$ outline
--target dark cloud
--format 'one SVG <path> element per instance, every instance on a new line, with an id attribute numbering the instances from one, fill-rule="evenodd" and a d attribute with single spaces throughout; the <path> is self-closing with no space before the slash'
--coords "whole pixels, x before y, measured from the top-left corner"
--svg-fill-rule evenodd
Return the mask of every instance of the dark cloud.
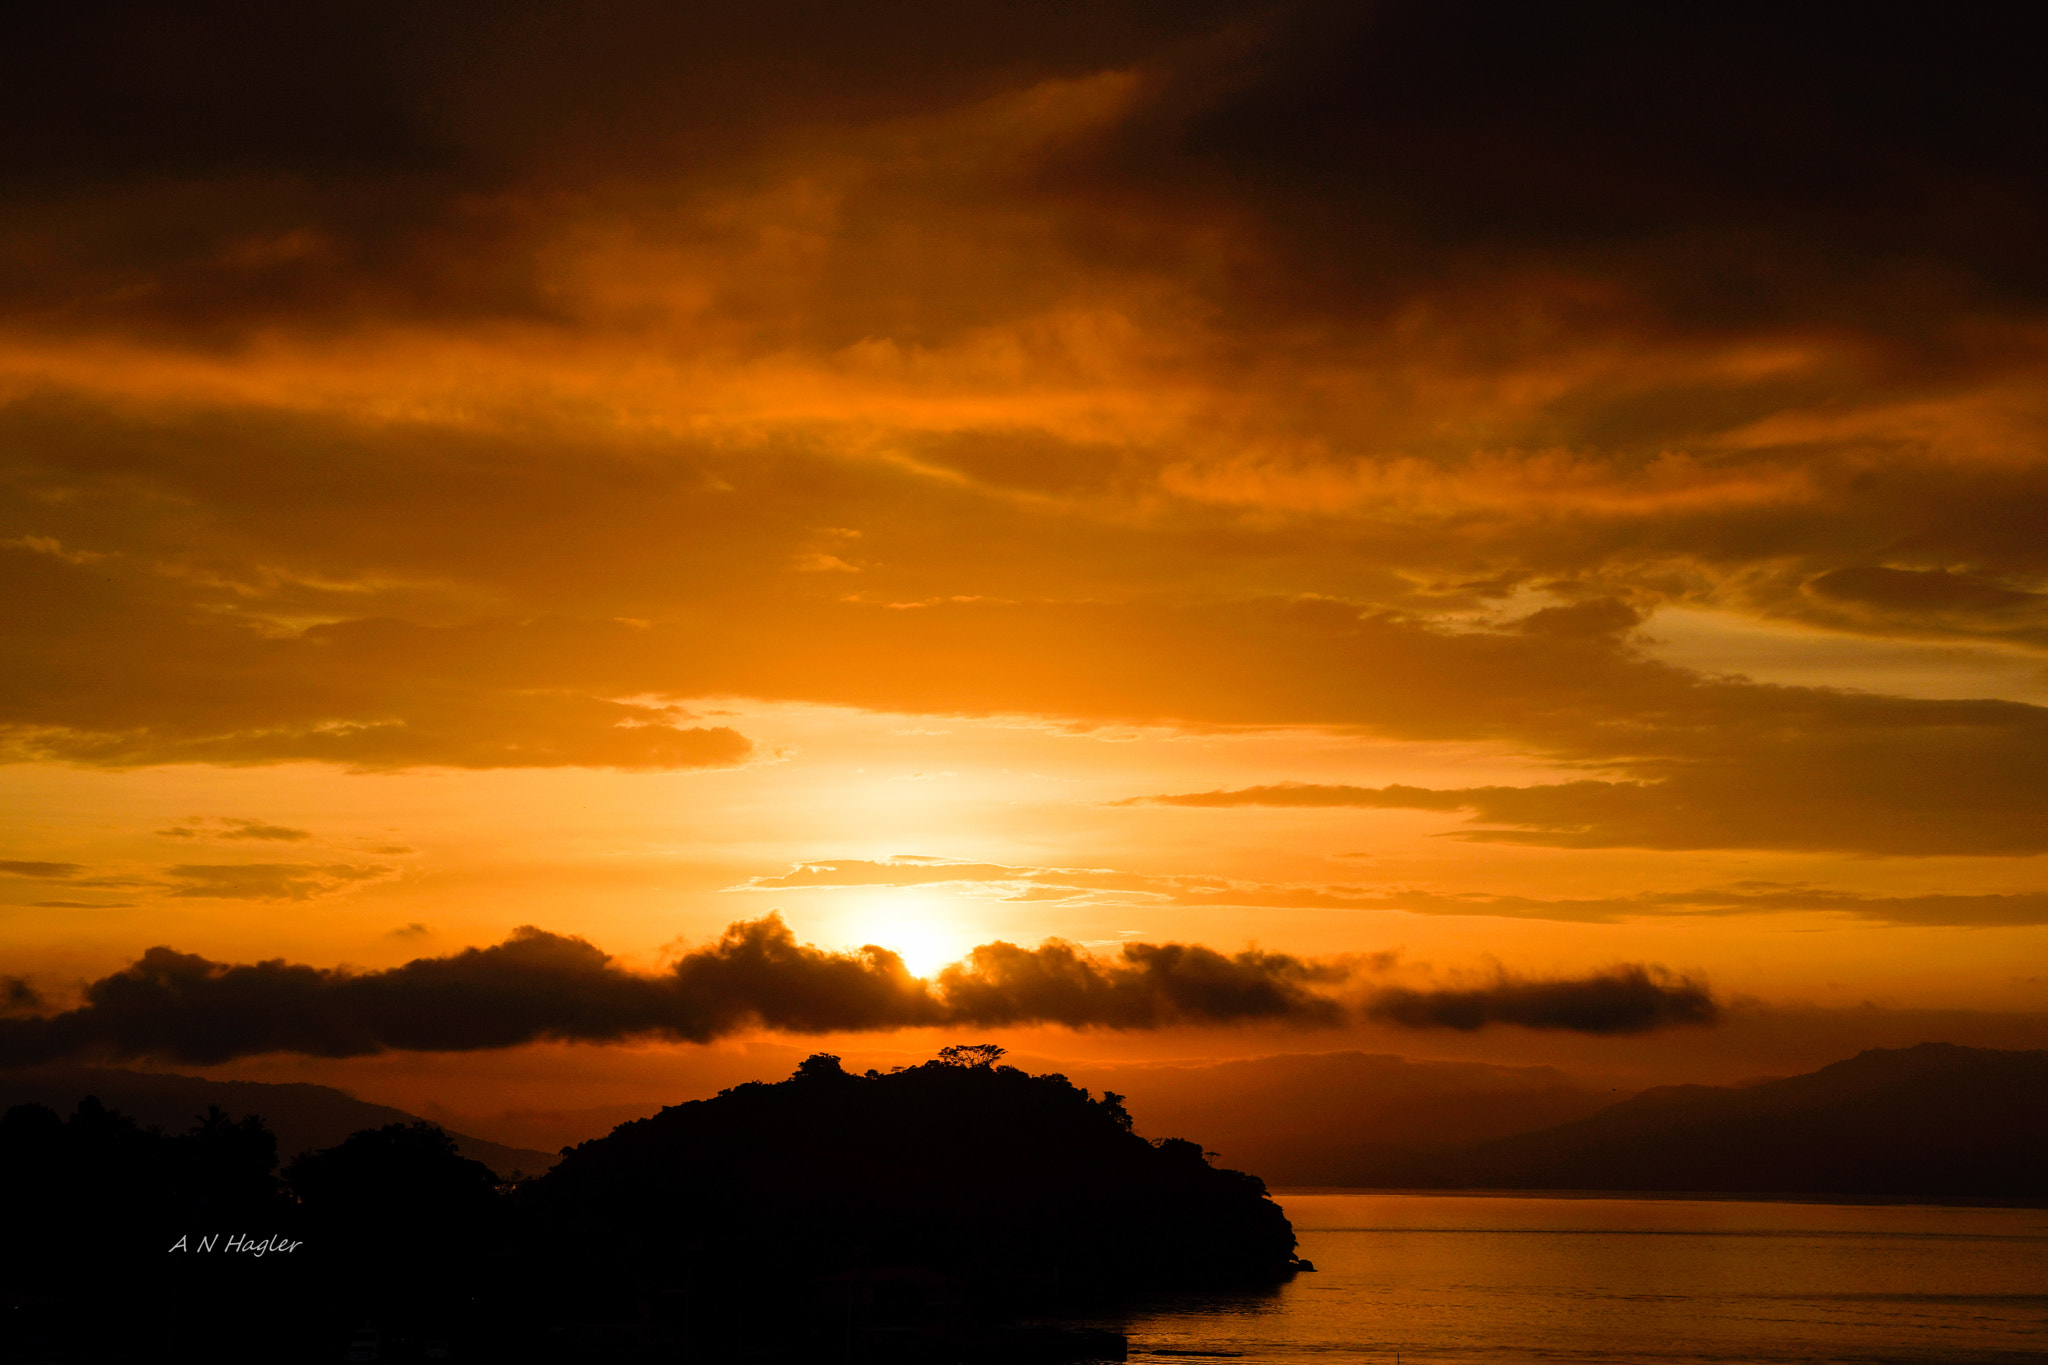
<path id="1" fill-rule="evenodd" d="M 2013 26 L 1985 11 L 1863 13 L 1852 27 L 1821 11 L 1683 3 L 1647 10 L 1618 3 L 1521 7 L 1508 13 L 1480 1 L 1282 6 L 1254 44 L 1212 48 L 1212 60 L 1178 65 L 1164 94 L 1102 162 L 1129 179 L 1125 193 L 1212 197 L 1255 219 L 1276 268 L 1245 287 L 1285 285 L 1289 307 L 1339 314 L 1415 290 L 1416 282 L 1542 262 L 1614 281 L 1636 300 L 1697 327 L 1760 319 L 1845 322 L 1897 333 L 1925 322 L 1926 291 L 2041 299 L 2048 281 L 2023 244 L 2048 223 L 2039 165 L 2048 143 L 2043 95 L 2012 45 L 2041 39 L 2037 18 Z M 1905 277 L 1920 288 L 1882 301 L 1871 292 L 1875 279 Z"/>
<path id="2" fill-rule="evenodd" d="M 1810 580 L 1808 589 L 1824 598 L 1896 609 L 1939 612 L 1950 611 L 1979 614 L 2039 612 L 2048 601 L 2048 595 L 2015 589 L 1969 575 L 1942 570 L 1906 570 L 1869 566 L 1834 570 Z"/>
<path id="3" fill-rule="evenodd" d="M 61 879 L 74 877 L 85 870 L 84 865 L 62 862 L 23 860 L 0 860 L 0 873 L 23 877 Z"/>
<path id="4" fill-rule="evenodd" d="M 1642 623 L 1642 614 L 1628 604 L 1612 598 L 1602 598 L 1567 605 L 1541 609 L 1517 622 L 1516 627 L 1525 633 L 1557 635 L 1569 637 L 1597 637 L 1616 634 L 1632 629 Z"/>
<path id="5" fill-rule="evenodd" d="M 0 189 L 19 204 L 0 287 L 15 312 L 56 331 L 96 324 L 208 339 L 266 325 L 361 319 L 563 321 L 566 304 L 547 247 L 563 204 L 619 197 L 654 217 L 708 182 L 732 181 L 796 140 L 972 101 L 1039 78 L 1079 76 L 1143 56 L 1204 8 L 1126 3 L 1019 8 L 989 0 L 933 10 L 887 0 L 855 16 L 833 5 L 794 0 L 726 11 L 633 0 L 604 0 L 570 14 L 546 3 L 317 4 L 272 12 L 234 0 L 208 0 L 170 18 L 143 4 L 106 0 L 77 7 L 13 7 L 0 23 L 0 118 L 13 134 L 0 142 Z"/>
<path id="6" fill-rule="evenodd" d="M 87 985 L 84 1005 L 60 1014 L 0 1021 L 0 1064 L 25 1065 L 69 1056 L 156 1057 L 204 1065 L 272 1051 L 344 1058 L 390 1050 L 461 1051 L 508 1047 L 542 1039 L 606 1042 L 649 1036 L 700 1042 L 755 1028 L 811 1033 L 951 1025 L 1045 1024 L 1122 1029 L 1267 1021 L 1319 1027 L 1341 1024 L 1352 1012 L 1331 993 L 1352 975 L 1354 966 L 1249 950 L 1228 955 L 1196 945 L 1131 943 L 1112 958 L 1094 958 L 1057 941 L 1032 949 L 988 943 L 929 981 L 911 976 L 894 953 L 876 946 L 840 954 L 797 942 L 778 916 L 732 925 L 716 943 L 688 952 L 658 975 L 628 972 L 586 941 L 525 927 L 501 944 L 368 973 L 275 961 L 231 966 L 159 946 L 122 971 Z M 1710 1019 L 1704 989 L 1688 981 L 1670 988 L 1632 968 L 1621 970 L 1619 993 L 1638 1013 L 1566 1005 L 1504 1006 L 1480 1020 L 1604 1033 Z M 1595 986 L 1527 981 L 1515 987 L 1541 1000 L 1572 1000 Z M 1642 1002 L 1668 989 L 1689 1002 L 1644 1020 Z"/>
<path id="7" fill-rule="evenodd" d="M 1879 566 L 1854 566 L 1829 570 L 1805 582 L 1803 600 L 1786 604 L 1786 612 L 1832 625 L 1874 633 L 1930 637 L 1977 637 L 2036 647 L 2048 646 L 2048 594 L 1945 568 L 1907 569 Z"/>
<path id="8" fill-rule="evenodd" d="M 1107 964 L 1060 943 L 1029 950 L 998 942 L 976 948 L 963 967 L 949 967 L 937 978 L 940 992 L 958 1019 L 991 1025 L 1048 1022 L 1074 1027 L 1153 1028 L 1169 1024 L 1279 1020 L 1304 1025 L 1335 1026 L 1347 1018 L 1345 1008 L 1312 988 L 1341 982 L 1350 973 L 1344 967 L 1251 950 L 1228 956 L 1198 945 L 1129 943 Z"/>
<path id="9" fill-rule="evenodd" d="M 1491 1024 L 1510 1023 L 1533 1029 L 1564 1030 L 1593 1034 L 1638 1034 L 1665 1027 L 1709 1025 L 1718 1020 L 1718 1006 L 1703 983 L 1657 969 L 1630 965 L 1574 979 L 1534 981 L 1504 975 L 1483 986 L 1466 989 L 1421 990 L 1394 988 L 1379 991 L 1365 1007 L 1369 1018 L 1410 1028 L 1446 1028 L 1469 1032 Z"/>
<path id="10" fill-rule="evenodd" d="M 1295 310 L 1327 313 L 1461 276 L 1551 267 L 1620 279 L 1633 294 L 1700 326 L 1760 313 L 1910 330 L 1922 295 L 2039 298 L 2043 103 L 2024 58 L 2042 37 L 2036 20 L 1963 11 L 1873 11 L 1846 28 L 1824 13 L 1688 2 L 1647 12 L 1616 3 L 1499 10 L 1483 3 L 1055 4 L 864 5 L 859 15 L 809 0 L 723 11 L 617 0 L 565 12 L 544 4 L 299 5 L 282 12 L 217 0 L 165 16 L 145 4 L 14 7 L 0 31 L 1 182 L 45 211 L 15 216 L 32 245 L 11 287 L 46 316 L 137 314 L 164 328 L 324 313 L 554 315 L 546 266 L 523 256 L 535 214 L 550 198 L 619 182 L 719 178 L 806 137 L 948 110 L 1041 81 L 1125 68 L 1148 74 L 1145 96 L 1112 135 L 1083 139 L 1023 190 L 1089 205 L 1096 250 L 1120 261 L 1188 243 L 1160 228 L 1191 217 L 1251 234 L 1229 302 L 1245 313 L 1258 290 Z M 1879 270 L 1916 288 L 1873 289 Z"/>

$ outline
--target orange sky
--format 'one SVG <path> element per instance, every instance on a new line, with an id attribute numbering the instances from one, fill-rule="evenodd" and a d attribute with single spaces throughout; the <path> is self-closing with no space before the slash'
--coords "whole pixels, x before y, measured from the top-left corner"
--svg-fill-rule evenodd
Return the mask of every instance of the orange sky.
<path id="1" fill-rule="evenodd" d="M 1194 1057 L 1352 1046 L 1722 1080 L 1918 1035 L 2048 1046 L 2048 307 L 2039 87 L 1998 34 L 1931 12 L 1848 35 L 1810 18 L 1408 5 L 772 6 L 727 15 L 628 2 L 583 6 L 380 5 L 169 15 L 117 4 L 8 19 L 10 142 L 0 157 L 0 550 L 8 666 L 0 676 L 0 950 L 19 1019 L 49 1016 L 156 944 L 212 960 L 378 969 L 500 942 L 521 924 L 585 939 L 645 975 L 770 912 L 823 950 L 888 946 L 923 975 L 987 942 L 1184 943 L 1298 959 L 1346 1022 L 973 1029 L 1052 1057 Z M 916 1052 L 948 1030 L 752 1037 L 315 1060 L 259 1048 L 239 1074 L 322 1079 L 396 1097 L 662 1097 L 785 1047 Z M 1511 981 L 1579 981 L 1626 963 L 1710 990 L 1724 1017 L 1615 1037 L 1496 1021 L 1474 1031 L 1403 1025 L 1361 1002 Z"/>

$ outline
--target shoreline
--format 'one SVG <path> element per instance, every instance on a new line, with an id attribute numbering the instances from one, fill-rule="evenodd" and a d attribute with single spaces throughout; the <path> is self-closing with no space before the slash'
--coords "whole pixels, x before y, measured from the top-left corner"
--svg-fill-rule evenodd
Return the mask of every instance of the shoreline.
<path id="1" fill-rule="evenodd" d="M 1276 1202 L 1291 1196 L 1375 1196 L 1592 1200 L 1626 1200 L 1656 1202 L 1704 1202 L 1763 1203 L 1857 1207 L 1892 1207 L 2048 1209 L 2048 1199 L 1988 1196 L 1941 1196 L 1758 1192 L 1562 1189 L 1454 1188 L 1307 1186 L 1268 1187 Z"/>

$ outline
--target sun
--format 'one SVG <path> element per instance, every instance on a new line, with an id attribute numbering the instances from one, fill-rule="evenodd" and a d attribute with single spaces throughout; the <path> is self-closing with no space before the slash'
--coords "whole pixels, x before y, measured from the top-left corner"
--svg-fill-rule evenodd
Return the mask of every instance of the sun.
<path id="1" fill-rule="evenodd" d="M 911 974 L 923 978 L 931 977 L 944 967 L 965 957 L 974 945 L 971 937 L 941 907 L 902 898 L 868 906 L 849 920 L 847 934 L 855 946 L 873 944 L 895 951 Z"/>
<path id="2" fill-rule="evenodd" d="M 885 929 L 875 941 L 896 952 L 912 975 L 923 978 L 934 976 L 944 967 L 964 955 L 949 939 L 922 926 L 915 925 Z"/>

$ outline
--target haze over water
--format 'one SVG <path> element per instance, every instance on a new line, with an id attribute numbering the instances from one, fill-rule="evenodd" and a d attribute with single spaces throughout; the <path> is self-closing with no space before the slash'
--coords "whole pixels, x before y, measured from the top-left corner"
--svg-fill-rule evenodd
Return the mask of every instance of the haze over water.
<path id="1" fill-rule="evenodd" d="M 1521 1362 L 2012 1362 L 2048 1360 L 2048 1210 L 1861 1206 L 1643 1199 L 1583 1199 L 1357 1194 L 1282 1196 L 1305 1255 L 1320 1268 L 1269 1294 L 1154 1301 L 1125 1319 L 1135 1360 L 1157 1350 L 1239 1353 L 1246 1361 L 1404 1362 L 1425 1365 Z"/>

